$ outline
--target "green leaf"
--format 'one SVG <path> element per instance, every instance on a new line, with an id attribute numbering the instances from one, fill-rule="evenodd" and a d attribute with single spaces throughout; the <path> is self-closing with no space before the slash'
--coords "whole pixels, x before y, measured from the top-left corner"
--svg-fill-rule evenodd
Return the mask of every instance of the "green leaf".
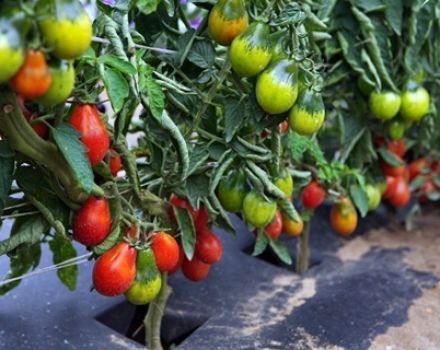
<path id="1" fill-rule="evenodd" d="M 384 161 L 390 165 L 394 167 L 400 166 L 404 164 L 403 161 L 394 154 L 390 152 L 386 149 L 382 147 L 383 148 L 378 149 L 378 152 Z"/>
<path id="2" fill-rule="evenodd" d="M 213 66 L 215 62 L 215 50 L 212 41 L 197 41 L 193 46 L 187 57 L 190 62 L 203 69 L 209 68 Z"/>
<path id="3" fill-rule="evenodd" d="M 209 194 L 209 185 L 210 181 L 209 177 L 205 174 L 196 174 L 198 175 L 193 175 L 187 178 L 186 183 L 186 196 L 190 202 L 193 207 L 198 207 L 198 202 L 201 197 L 207 197 Z"/>
<path id="4" fill-rule="evenodd" d="M 350 192 L 351 198 L 352 198 L 362 217 L 365 217 L 368 211 L 368 197 L 364 189 L 359 185 L 351 185 L 350 188 Z"/>
<path id="5" fill-rule="evenodd" d="M 269 244 L 272 249 L 275 253 L 280 259 L 280 260 L 289 265 L 293 264 L 292 263 L 292 259 L 289 253 L 288 249 L 284 243 L 278 240 L 273 239 L 269 238 Z"/>
<path id="6" fill-rule="evenodd" d="M 116 226 L 108 235 L 104 240 L 104 241 L 97 245 L 93 247 L 93 252 L 98 255 L 101 255 L 110 249 L 120 241 L 121 237 L 121 231 L 120 226 Z"/>
<path id="7" fill-rule="evenodd" d="M 114 68 L 122 73 L 129 75 L 133 75 L 137 73 L 136 69 L 135 68 L 131 63 L 120 58 L 114 55 L 109 54 L 105 54 L 105 55 L 99 57 L 97 61 L 100 63 L 104 64 L 107 66 Z"/>
<path id="8" fill-rule="evenodd" d="M 277 25 L 278 26 L 282 25 L 302 23 L 306 18 L 306 14 L 305 12 L 297 2 L 289 2 L 288 5 L 283 8 L 279 16 L 273 21 L 273 25 Z"/>
<path id="9" fill-rule="evenodd" d="M 236 233 L 233 225 L 228 214 L 223 207 L 218 199 L 217 195 L 215 193 L 211 193 L 209 197 L 210 201 L 205 200 L 205 203 L 212 203 L 213 207 L 213 209 L 217 211 L 215 221 L 217 225 L 223 228 L 228 232 L 235 236 Z"/>
<path id="10" fill-rule="evenodd" d="M 101 77 L 103 81 L 109 98 L 115 113 L 117 113 L 120 111 L 124 104 L 125 99 L 129 96 L 129 86 L 127 81 L 121 73 L 121 72 L 115 69 L 111 68 L 105 68 L 103 76 Z"/>
<path id="11" fill-rule="evenodd" d="M 56 264 L 60 263 L 77 256 L 76 251 L 69 239 L 67 239 L 60 235 L 55 235 L 52 240 L 49 241 L 49 246 L 53 254 L 53 263 Z M 78 272 L 78 269 L 76 265 L 72 265 L 58 269 L 57 274 L 60 280 L 68 289 L 72 291 L 76 288 L 76 284 Z"/>
<path id="12" fill-rule="evenodd" d="M 184 33 L 185 34 L 180 35 L 177 41 L 176 46 L 178 50 L 173 57 L 174 60 L 178 67 L 181 67 L 185 61 L 191 50 L 193 44 L 196 37 L 196 31 L 193 29 L 191 29 Z"/>
<path id="13" fill-rule="evenodd" d="M 192 218 L 187 208 L 181 208 L 173 206 L 174 213 L 181 231 L 181 240 L 183 249 L 186 256 L 189 260 L 192 260 L 194 253 L 194 248 L 196 240 L 196 235 L 194 223 Z"/>
<path id="14" fill-rule="evenodd" d="M 161 1 L 162 0 L 137 0 L 133 2 L 135 3 L 137 8 L 143 13 L 147 15 L 152 13 L 156 11 L 157 7 Z"/>
<path id="15" fill-rule="evenodd" d="M 389 24 L 395 33 L 400 36 L 401 34 L 402 21 L 403 13 L 403 5 L 402 0 L 384 0 L 386 5 L 385 16 Z"/>
<path id="16" fill-rule="evenodd" d="M 52 128 L 52 135 L 60 150 L 73 171 L 75 177 L 85 192 L 90 193 L 94 183 L 94 176 L 88 159 L 86 154 L 86 150 L 82 142 L 80 141 L 78 132 L 68 124 L 62 123 L 56 128 Z"/>
<path id="17" fill-rule="evenodd" d="M 239 129 L 244 119 L 247 115 L 249 110 L 248 111 L 247 105 L 243 99 L 239 100 L 228 98 L 223 99 L 224 108 L 225 128 L 225 138 L 226 142 L 230 142 L 236 133 Z"/>
<path id="18" fill-rule="evenodd" d="M 8 195 L 12 184 L 14 168 L 14 153 L 10 147 L 8 140 L 0 140 L 0 213 L 4 202 Z"/>
<path id="19" fill-rule="evenodd" d="M 209 157 L 209 151 L 204 144 L 199 146 L 201 147 L 197 146 L 191 151 L 190 155 L 189 166 L 188 175 L 192 175 L 200 166 L 205 165 Z"/>
<path id="20" fill-rule="evenodd" d="M 15 220 L 11 230 L 11 234 L 9 238 L 2 241 L 0 241 L 0 255 L 6 254 L 19 246 L 23 244 L 33 244 L 39 242 L 40 238 L 46 233 L 49 228 L 47 221 L 39 214 L 35 214 L 30 216 L 20 217 Z"/>
<path id="21" fill-rule="evenodd" d="M 256 256 L 261 254 L 267 247 L 269 243 L 269 241 L 266 234 L 265 234 L 263 229 L 259 230 L 258 231 L 256 241 L 252 255 L 252 256 Z"/>
<path id="22" fill-rule="evenodd" d="M 151 77 L 147 81 L 146 85 L 146 89 L 148 96 L 148 103 L 153 116 L 158 119 L 162 118 L 162 114 L 164 109 L 165 100 L 165 96 L 159 84 Z"/>

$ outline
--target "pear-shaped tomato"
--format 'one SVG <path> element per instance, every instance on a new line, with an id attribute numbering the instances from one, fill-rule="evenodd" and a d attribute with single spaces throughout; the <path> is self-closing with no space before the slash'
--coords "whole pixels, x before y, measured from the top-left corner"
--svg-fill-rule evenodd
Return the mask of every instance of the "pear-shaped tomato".
<path id="1" fill-rule="evenodd" d="M 29 49 L 26 54 L 24 63 L 11 79 L 10 84 L 14 91 L 26 98 L 31 98 L 41 96 L 49 89 L 52 79 L 44 54 L 40 51 Z"/>
<path id="2" fill-rule="evenodd" d="M 323 123 L 325 118 L 325 108 L 321 94 L 310 89 L 305 89 L 300 94 L 297 101 L 289 113 L 289 122 L 291 129 L 300 134 L 305 135 L 309 135 L 314 133 L 319 130 Z"/>
<path id="3" fill-rule="evenodd" d="M 178 262 L 179 256 L 179 247 L 177 242 L 173 236 L 164 232 L 160 231 L 152 234 L 152 241 L 151 248 L 154 254 L 157 268 L 161 272 L 168 272 L 173 270 Z"/>
<path id="4" fill-rule="evenodd" d="M 221 241 L 212 231 L 205 227 L 204 229 L 197 233 L 195 248 L 194 252 L 194 256 L 201 261 L 207 264 L 212 264 L 217 262 L 221 259 L 223 251 L 223 247 Z"/>
<path id="5" fill-rule="evenodd" d="M 253 226 L 257 228 L 265 226 L 272 220 L 275 214 L 277 206 L 275 201 L 266 200 L 262 195 L 254 191 L 250 191 L 245 197 L 243 203 L 243 212 L 246 222 Z"/>
<path id="6" fill-rule="evenodd" d="M 272 64 L 258 76 L 256 87 L 256 97 L 259 104 L 262 109 L 269 114 L 280 114 L 289 110 L 294 104 L 298 95 L 298 83 L 297 79 L 298 69 L 296 63 L 289 59 L 280 59 Z"/>
<path id="7" fill-rule="evenodd" d="M 345 236 L 350 235 L 356 229 L 358 220 L 358 216 L 355 208 L 351 200 L 347 197 L 343 197 L 333 204 L 331 208 L 330 215 L 330 221 L 332 229 L 339 234 Z"/>
<path id="8" fill-rule="evenodd" d="M 136 260 L 136 276 L 135 280 L 124 294 L 128 301 L 136 305 L 144 305 L 152 301 L 160 291 L 162 284 L 161 276 L 156 266 L 153 252 L 149 248 L 138 252 Z"/>
<path id="9" fill-rule="evenodd" d="M 411 122 L 416 122 L 423 118 L 428 112 L 429 108 L 430 100 L 430 96 L 428 92 L 424 87 L 418 86 L 414 84 L 410 84 L 407 89 L 401 95 L 402 102 L 400 109 L 400 114 L 402 117 L 404 119 Z"/>
<path id="10" fill-rule="evenodd" d="M 103 160 L 109 149 L 110 141 L 108 133 L 104 123 L 100 116 L 96 106 L 89 104 L 83 104 L 75 106 L 68 122 L 79 132 L 81 140 L 88 151 L 87 155 L 93 167 Z"/>
<path id="11" fill-rule="evenodd" d="M 233 40 L 229 52 L 232 67 L 237 74 L 243 77 L 249 77 L 257 75 L 264 70 L 271 60 L 271 50 L 269 40 L 269 28 L 267 25 L 260 22 L 254 22 L 242 33 Z"/>
<path id="12" fill-rule="evenodd" d="M 39 0 L 36 6 L 36 10 L 38 17 L 38 25 L 43 37 L 45 44 L 53 50 L 52 53 L 59 58 L 66 59 L 73 59 L 78 57 L 90 46 L 92 37 L 92 23 L 87 13 L 81 3 L 77 0 Z"/>
<path id="13" fill-rule="evenodd" d="M 136 259 L 137 253 L 136 249 L 132 247 L 125 241 L 121 241 L 98 258 L 94 266 L 92 274 L 93 286 L 100 294 L 107 296 L 115 296 L 126 292 L 132 284 L 136 276 Z"/>
<path id="14" fill-rule="evenodd" d="M 218 43 L 225 46 L 229 46 L 234 39 L 236 37 L 245 30 L 248 25 L 248 17 L 245 6 L 244 0 L 218 0 L 216 4 L 213 7 L 209 15 L 208 22 L 208 27 L 211 37 Z"/>
<path id="15" fill-rule="evenodd" d="M 6 13 L 0 13 L 0 63 L 1 61 L 0 70 L 0 84 L 9 80 L 18 70 L 24 62 L 24 53 L 23 42 L 16 22 L 12 20 L 11 16 Z"/>
<path id="16" fill-rule="evenodd" d="M 391 119 L 396 116 L 399 111 L 401 104 L 401 97 L 397 94 L 391 91 L 378 91 L 376 90 L 371 93 L 369 97 L 369 106 L 370 110 L 375 118 L 382 120 L 386 120 Z"/>
<path id="17" fill-rule="evenodd" d="M 33 99 L 35 101 L 47 107 L 53 106 L 60 103 L 64 102 L 70 95 L 73 89 L 75 80 L 75 71 L 72 62 L 61 60 L 51 64 L 49 69 L 52 76 L 52 81 L 47 91 L 41 96 Z"/>
<path id="18" fill-rule="evenodd" d="M 279 176 L 275 179 L 274 184 L 284 193 L 286 198 L 288 198 L 292 195 L 294 187 L 293 180 L 292 176 L 291 175 L 287 169 L 282 169 Z"/>
<path id="19" fill-rule="evenodd" d="M 324 188 L 315 180 L 313 180 L 305 186 L 301 194 L 301 201 L 304 208 L 313 209 L 318 207 L 325 200 L 326 192 Z"/>
<path id="20" fill-rule="evenodd" d="M 289 236 L 296 237 L 294 236 L 299 236 L 302 232 L 304 227 L 304 223 L 301 217 L 299 217 L 298 221 L 295 221 L 283 215 L 282 224 L 282 231 L 286 233 Z"/>
<path id="21" fill-rule="evenodd" d="M 242 210 L 243 206 L 243 202 L 246 195 L 249 189 L 246 181 L 246 177 L 243 171 L 239 170 L 235 170 L 220 181 L 217 191 L 217 195 L 221 204 L 226 211 L 233 212 L 238 212 Z"/>

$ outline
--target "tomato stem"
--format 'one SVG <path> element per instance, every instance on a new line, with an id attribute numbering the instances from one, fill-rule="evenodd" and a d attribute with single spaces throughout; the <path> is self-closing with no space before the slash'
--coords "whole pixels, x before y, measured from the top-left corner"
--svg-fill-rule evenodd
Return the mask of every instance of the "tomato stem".
<path id="1" fill-rule="evenodd" d="M 298 239 L 297 248 L 296 273 L 303 274 L 307 270 L 309 266 L 309 247 L 310 225 L 310 221 L 305 221 L 303 231 Z"/>

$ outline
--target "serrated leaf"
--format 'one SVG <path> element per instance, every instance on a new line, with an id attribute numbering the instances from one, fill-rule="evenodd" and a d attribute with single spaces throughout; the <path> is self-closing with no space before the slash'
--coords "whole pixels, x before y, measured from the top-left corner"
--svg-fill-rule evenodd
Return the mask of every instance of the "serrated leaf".
<path id="1" fill-rule="evenodd" d="M 186 257 L 191 261 L 194 255 L 194 250 L 196 238 L 195 226 L 192 218 L 187 208 L 181 208 L 173 206 L 174 213 L 179 227 L 181 231 L 181 240 L 183 249 Z"/>
<path id="2" fill-rule="evenodd" d="M 85 192 L 90 193 L 94 183 L 94 176 L 88 159 L 86 155 L 86 150 L 82 142 L 80 141 L 78 132 L 68 124 L 62 123 L 56 128 L 52 128 L 52 135 L 60 150 L 73 171 L 75 177 Z"/>
<path id="3" fill-rule="evenodd" d="M 359 185 L 351 185 L 350 187 L 350 191 L 351 199 L 352 197 L 354 203 L 358 209 L 362 217 L 365 217 L 368 211 L 368 197 L 364 189 Z"/>
<path id="4" fill-rule="evenodd" d="M 199 147 L 194 148 L 190 154 L 190 158 L 189 165 L 188 175 L 192 175 L 201 165 L 205 164 L 209 157 L 209 150 L 205 147 L 202 145 Z"/>
<path id="5" fill-rule="evenodd" d="M 136 70 L 134 66 L 129 62 L 122 59 L 114 55 L 109 54 L 105 54 L 105 55 L 98 57 L 98 63 L 101 63 L 105 65 L 113 68 L 120 72 L 128 75 L 132 75 L 136 74 Z"/>
<path id="6" fill-rule="evenodd" d="M 56 264 L 60 263 L 77 256 L 76 251 L 72 244 L 70 240 L 60 235 L 55 235 L 52 240 L 49 241 L 49 246 L 53 254 L 53 263 Z M 72 265 L 58 269 L 57 274 L 60 280 L 68 289 L 72 291 L 76 288 L 76 284 L 78 272 L 78 269 L 76 265 Z"/>
<path id="7" fill-rule="evenodd" d="M 188 60 L 197 66 L 203 69 L 209 68 L 213 66 L 215 62 L 215 50 L 213 45 L 211 41 L 197 41 L 193 46 L 191 50 L 188 54 Z"/>
<path id="8" fill-rule="evenodd" d="M 127 81 L 122 74 L 118 70 L 111 68 L 105 68 L 103 76 L 101 77 L 102 79 L 112 106 L 115 112 L 118 113 L 121 109 L 123 105 L 125 100 L 129 95 L 129 86 Z"/>
<path id="9" fill-rule="evenodd" d="M 293 264 L 292 263 L 292 259 L 288 250 L 288 249 L 284 243 L 278 240 L 270 239 L 269 240 L 269 244 L 272 249 L 278 257 L 280 260 L 289 265 Z"/>
<path id="10" fill-rule="evenodd" d="M 252 251 L 252 256 L 256 256 L 262 253 L 267 247 L 269 243 L 269 241 L 266 234 L 265 234 L 263 230 L 259 230 L 256 240 L 253 252 Z"/>
<path id="11" fill-rule="evenodd" d="M 247 106 L 243 99 L 239 100 L 235 100 L 230 98 L 225 98 L 223 102 L 224 102 L 224 107 L 225 129 L 225 138 L 226 142 L 230 142 L 240 127 L 244 118 L 245 118 L 248 112 Z"/>
<path id="12" fill-rule="evenodd" d="M 186 196 L 190 202 L 190 203 L 194 208 L 198 207 L 198 203 L 201 197 L 207 197 L 209 194 L 209 185 L 210 181 L 209 177 L 205 174 L 196 174 L 198 175 L 193 175 L 187 178 L 186 183 Z"/>

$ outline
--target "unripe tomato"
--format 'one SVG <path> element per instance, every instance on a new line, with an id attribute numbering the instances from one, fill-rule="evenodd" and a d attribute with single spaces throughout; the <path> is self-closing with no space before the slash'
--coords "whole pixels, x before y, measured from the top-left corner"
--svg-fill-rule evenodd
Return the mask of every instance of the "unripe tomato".
<path id="1" fill-rule="evenodd" d="M 422 173 L 424 169 L 427 169 L 428 165 L 427 160 L 424 158 L 419 158 L 419 159 L 412 161 L 408 166 L 410 180 L 412 180 Z"/>
<path id="2" fill-rule="evenodd" d="M 248 25 L 248 17 L 245 6 L 244 0 L 218 0 L 216 4 L 213 7 L 209 15 L 208 22 L 208 29 L 211 36 L 217 43 L 228 47 L 234 39 L 236 37 L 246 29 Z"/>
<path id="3" fill-rule="evenodd" d="M 218 198 L 220 202 L 224 209 L 230 212 L 239 212 L 242 210 L 243 204 L 244 199 L 249 189 L 244 172 L 240 170 L 234 170 L 221 180 L 218 186 L 217 193 Z"/>
<path id="4" fill-rule="evenodd" d="M 172 208 L 174 206 L 181 208 L 186 208 L 189 212 L 193 220 L 195 226 L 196 232 L 201 230 L 208 224 L 209 218 L 208 214 L 204 205 L 202 203 L 198 210 L 194 209 L 191 205 L 188 200 L 181 198 L 174 194 L 170 196 L 169 202 L 170 206 L 168 212 L 171 218 L 175 220 L 174 212 Z"/>
<path id="5" fill-rule="evenodd" d="M 280 114 L 289 110 L 294 104 L 298 96 L 298 68 L 295 62 L 286 58 L 274 62 L 258 76 L 256 86 L 256 98 L 261 108 L 268 114 Z"/>
<path id="6" fill-rule="evenodd" d="M 325 109 L 322 97 L 320 93 L 312 91 L 311 89 L 304 89 L 299 95 L 297 101 L 289 113 L 289 123 L 292 130 L 302 135 L 311 135 L 320 129 L 325 119 Z"/>
<path id="7" fill-rule="evenodd" d="M 73 238 L 79 242 L 87 246 L 91 246 L 99 244 L 106 238 L 109 233 L 111 225 L 111 215 L 107 200 L 103 197 L 101 198 L 90 196 L 76 213 L 73 222 Z"/>
<path id="8" fill-rule="evenodd" d="M 243 213 L 245 221 L 251 225 L 257 228 L 262 227 L 268 224 L 273 218 L 275 214 L 277 206 L 275 201 L 269 201 L 265 199 L 258 192 L 252 191 L 245 196 L 243 204 Z"/>
<path id="9" fill-rule="evenodd" d="M 284 193 L 286 198 L 287 198 L 291 197 L 294 188 L 293 179 L 289 172 L 285 169 L 281 170 L 280 175 L 275 179 L 274 184 Z"/>
<path id="10" fill-rule="evenodd" d="M 370 94 L 369 101 L 369 106 L 370 110 L 375 118 L 382 120 L 386 120 L 391 119 L 396 116 L 399 111 L 401 103 L 401 97 L 397 94 L 391 91 L 374 91 Z"/>
<path id="11" fill-rule="evenodd" d="M 313 209 L 321 205 L 325 198 L 326 193 L 324 188 L 320 186 L 320 185 L 316 180 L 312 180 L 303 190 L 301 194 L 301 201 L 304 208 Z"/>
<path id="12" fill-rule="evenodd" d="M 23 64 L 11 79 L 10 84 L 14 91 L 26 98 L 31 98 L 43 95 L 48 89 L 52 81 L 51 73 L 48 68 L 44 54 L 40 51 L 29 49 L 27 53 Z"/>
<path id="13" fill-rule="evenodd" d="M 271 222 L 264 227 L 264 232 L 273 239 L 277 239 L 280 235 L 282 231 L 283 223 L 282 215 L 280 210 L 278 209 L 277 209 L 273 218 Z"/>
<path id="14" fill-rule="evenodd" d="M 121 241 L 98 258 L 95 263 L 92 274 L 93 285 L 97 292 L 106 296 L 115 296 L 126 292 L 134 281 L 136 274 L 136 259 L 137 253 L 136 249 L 132 247 L 125 241 Z"/>
<path id="15" fill-rule="evenodd" d="M 92 23 L 81 3 L 77 0 L 39 0 L 36 6 L 36 12 L 38 16 L 38 25 L 41 33 L 47 46 L 53 49 L 52 53 L 59 58 L 66 59 L 75 59 L 85 52 L 90 46 L 92 37 Z"/>
<path id="16" fill-rule="evenodd" d="M 196 258 L 203 262 L 207 264 L 212 264 L 218 262 L 221 258 L 223 251 L 222 244 L 220 240 L 212 231 L 207 228 L 205 228 L 197 234 L 194 254 Z"/>
<path id="17" fill-rule="evenodd" d="M 282 231 L 286 233 L 289 236 L 299 236 L 302 232 L 304 227 L 304 223 L 301 217 L 299 218 L 298 222 L 295 221 L 290 219 L 286 216 L 283 216 L 282 225 Z"/>
<path id="18" fill-rule="evenodd" d="M 388 196 L 388 200 L 393 206 L 398 207 L 403 207 L 409 202 L 411 194 L 410 193 L 410 189 L 408 184 L 406 180 L 402 177 L 396 177 L 395 184 L 394 182 L 393 188 L 393 192 L 389 198 Z"/>
<path id="19" fill-rule="evenodd" d="M 425 88 L 419 86 L 415 86 L 403 92 L 401 96 L 402 102 L 400 110 L 400 114 L 402 117 L 404 119 L 411 122 L 416 122 L 420 120 L 428 113 L 429 109 L 430 100 L 430 96 L 428 92 Z"/>
<path id="20" fill-rule="evenodd" d="M 393 177 L 402 176 L 405 172 L 406 168 L 402 159 L 402 164 L 397 166 L 393 166 L 389 164 L 385 161 L 381 159 L 380 161 L 380 165 L 383 175 L 388 176 L 395 176 Z"/>
<path id="21" fill-rule="evenodd" d="M 110 141 L 107 129 L 95 105 L 87 104 L 81 104 L 75 106 L 68 122 L 79 132 L 81 140 L 88 151 L 87 155 L 92 166 L 95 166 L 103 160 L 109 149 Z"/>
<path id="22" fill-rule="evenodd" d="M 41 96 L 33 99 L 37 102 L 47 107 L 53 106 L 61 103 L 65 101 L 70 95 L 74 87 L 75 77 L 75 71 L 72 62 L 64 61 L 59 61 L 50 65 L 50 72 L 52 77 L 52 81 L 47 91 Z"/>
<path id="23" fill-rule="evenodd" d="M 111 155 L 109 160 L 109 164 L 110 172 L 112 176 L 116 177 L 119 171 L 121 170 L 122 166 L 121 157 L 119 154 L 119 153 L 112 149 L 111 151 Z"/>
<path id="24" fill-rule="evenodd" d="M 37 113 L 33 113 L 26 107 L 25 103 L 25 99 L 21 96 L 17 95 L 17 101 L 20 108 L 26 120 L 28 120 L 31 125 L 33 129 L 40 137 L 44 138 L 46 135 L 48 127 L 47 126 L 44 122 L 40 122 L 34 123 L 32 122 L 39 117 Z"/>
<path id="25" fill-rule="evenodd" d="M 271 53 L 269 39 L 269 28 L 267 25 L 260 22 L 253 22 L 248 28 L 233 40 L 229 52 L 232 67 L 237 74 L 243 77 L 249 77 L 257 75 L 264 70 L 271 60 Z"/>
<path id="26" fill-rule="evenodd" d="M 198 282 L 206 278 L 208 274 L 210 269 L 210 265 L 205 263 L 201 261 L 194 256 L 192 260 L 188 260 L 185 255 L 183 260 L 182 267 L 182 272 L 186 278 L 194 282 Z"/>
<path id="27" fill-rule="evenodd" d="M 2 63 L 0 69 L 0 84 L 1 84 L 9 80 L 20 68 L 24 61 L 24 55 L 23 42 L 16 23 L 10 19 L 9 14 L 1 13 L 0 16 L 0 62 Z"/>
<path id="28" fill-rule="evenodd" d="M 337 233 L 344 236 L 350 235 L 356 229 L 358 220 L 358 216 L 355 208 L 351 200 L 347 197 L 343 197 L 336 202 L 331 206 L 330 217 L 330 221 L 332 229 Z"/>
<path id="29" fill-rule="evenodd" d="M 367 184 L 365 188 L 368 200 L 368 210 L 371 211 L 375 210 L 379 205 L 381 200 L 381 191 L 379 187 L 371 184 Z"/>
<path id="30" fill-rule="evenodd" d="M 152 234 L 152 241 L 151 248 L 154 254 L 157 268 L 161 272 L 167 272 L 173 270 L 178 262 L 179 256 L 179 247 L 174 237 L 164 232 L 158 232 Z"/>
<path id="31" fill-rule="evenodd" d="M 406 127 L 403 121 L 401 120 L 394 120 L 394 119 L 388 123 L 387 126 L 388 136 L 389 136 L 391 140 L 397 140 L 401 139 L 404 135 Z"/>

